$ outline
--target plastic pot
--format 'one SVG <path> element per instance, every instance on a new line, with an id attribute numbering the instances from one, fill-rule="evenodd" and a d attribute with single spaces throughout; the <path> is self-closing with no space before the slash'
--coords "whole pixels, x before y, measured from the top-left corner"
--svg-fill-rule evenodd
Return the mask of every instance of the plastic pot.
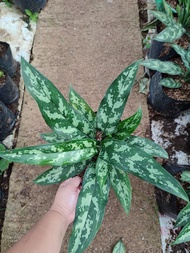
<path id="1" fill-rule="evenodd" d="M 150 49 L 149 50 L 147 54 L 148 59 L 157 59 L 162 61 L 166 61 L 174 57 L 178 56 L 178 55 L 174 49 L 172 48 L 167 44 L 163 42 L 155 41 L 157 40 L 152 40 Z M 147 70 L 146 71 L 149 77 L 152 77 L 156 72 L 157 71 L 153 70 L 147 68 Z"/>
<path id="2" fill-rule="evenodd" d="M 12 55 L 12 52 L 9 44 L 5 42 L 0 41 L 0 68 L 4 70 L 10 77 L 13 77 L 17 69 L 17 63 L 14 59 Z"/>
<path id="3" fill-rule="evenodd" d="M 7 105 L 17 101 L 19 98 L 19 90 L 17 86 L 13 80 L 9 77 L 9 75 L 4 72 L 4 77 L 0 78 L 0 101 Z"/>
<path id="4" fill-rule="evenodd" d="M 186 101 L 176 100 L 167 96 L 163 91 L 162 87 L 159 83 L 162 79 L 162 75 L 160 72 L 156 72 L 152 77 L 150 80 L 150 91 L 148 97 L 148 104 L 156 111 L 162 115 L 172 118 L 177 117 L 180 113 L 181 112 L 190 108 L 190 101 Z"/>
<path id="5" fill-rule="evenodd" d="M 3 141 L 13 130 L 16 122 L 16 118 L 14 114 L 5 104 L 0 101 L 0 141 Z"/>
<path id="6" fill-rule="evenodd" d="M 174 219 L 176 219 L 178 214 L 180 210 L 179 209 L 177 198 L 177 197 L 160 189 L 156 188 L 155 189 L 156 200 L 158 207 L 159 211 L 161 215 L 166 215 Z M 180 165 L 173 163 L 170 162 L 163 165 L 163 166 L 168 172 L 174 176 L 183 171 L 190 171 L 190 166 L 186 165 Z"/>
<path id="7" fill-rule="evenodd" d="M 173 57 L 177 56 L 177 54 L 175 50 L 168 45 L 166 43 L 155 40 L 152 40 L 150 49 L 149 49 L 147 57 L 153 59 L 158 59 L 162 61 L 166 61 L 172 58 Z"/>
<path id="8" fill-rule="evenodd" d="M 13 0 L 13 2 L 24 14 L 26 9 L 27 9 L 31 11 L 33 13 L 39 12 L 42 8 L 44 8 L 46 4 L 46 0 Z"/>

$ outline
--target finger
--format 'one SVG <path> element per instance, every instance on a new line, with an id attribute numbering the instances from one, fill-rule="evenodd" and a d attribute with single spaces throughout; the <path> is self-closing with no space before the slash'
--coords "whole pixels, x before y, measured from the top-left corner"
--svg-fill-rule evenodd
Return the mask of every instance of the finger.
<path id="1" fill-rule="evenodd" d="M 82 181 L 81 177 L 77 176 L 75 176 L 75 178 L 74 176 L 70 182 L 73 186 L 78 187 L 79 187 Z"/>
<path id="2" fill-rule="evenodd" d="M 78 176 L 75 177 L 71 178 L 70 178 L 61 183 L 60 186 L 61 187 L 68 185 L 71 185 L 75 187 L 79 187 L 79 186 L 81 183 L 82 179 Z"/>
<path id="3" fill-rule="evenodd" d="M 60 187 L 68 185 L 69 183 L 72 179 L 73 178 L 70 178 L 66 180 L 60 184 Z"/>

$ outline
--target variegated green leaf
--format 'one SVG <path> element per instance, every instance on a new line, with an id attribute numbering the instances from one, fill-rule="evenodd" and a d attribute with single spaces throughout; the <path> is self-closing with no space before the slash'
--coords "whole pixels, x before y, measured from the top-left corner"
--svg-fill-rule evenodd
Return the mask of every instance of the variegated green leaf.
<path id="1" fill-rule="evenodd" d="M 189 63 L 190 61 L 190 46 L 189 46 L 186 54 L 186 58 Z"/>
<path id="2" fill-rule="evenodd" d="M 80 112 L 89 120 L 87 121 L 94 122 L 94 120 L 96 116 L 96 114 L 95 113 L 83 98 L 70 86 L 69 97 L 69 101 L 73 108 L 74 108 Z"/>
<path id="3" fill-rule="evenodd" d="M 116 134 L 114 136 L 119 139 L 124 139 L 132 134 L 138 126 L 139 125 L 142 118 L 142 110 L 140 107 L 135 114 L 134 114 L 130 117 L 120 122 L 117 128 Z"/>
<path id="4" fill-rule="evenodd" d="M 188 51 L 181 47 L 177 44 L 172 44 L 171 46 L 176 52 L 176 53 L 180 55 L 185 67 L 188 69 L 190 68 L 190 63 L 187 59 L 186 56 Z"/>
<path id="5" fill-rule="evenodd" d="M 162 73 L 164 73 L 172 75 L 182 75 L 183 73 L 183 71 L 179 65 L 175 63 L 167 61 L 168 62 L 164 62 L 157 59 L 147 59 L 149 60 L 145 60 L 140 64 L 150 69 L 158 71 Z"/>
<path id="6" fill-rule="evenodd" d="M 84 117 L 79 113 L 72 108 L 63 96 L 55 86 L 44 76 L 31 65 L 22 58 L 21 62 L 22 72 L 23 79 L 26 87 L 31 96 L 35 99 L 38 105 L 43 117 L 47 124 L 51 129 L 59 134 L 63 133 L 63 131 L 66 136 L 66 133 L 74 138 L 78 136 L 83 137 L 87 135 L 93 138 L 95 134 L 94 130 L 94 126 Z"/>
<path id="7" fill-rule="evenodd" d="M 104 188 L 103 187 L 105 184 L 108 178 L 108 174 L 110 167 L 109 169 L 109 164 L 106 162 L 102 160 L 98 157 L 97 161 L 96 162 L 96 173 L 97 181 L 100 187 L 100 190 Z"/>
<path id="8" fill-rule="evenodd" d="M 123 171 L 116 168 L 113 168 L 110 164 L 110 171 L 109 169 L 110 175 L 110 181 L 115 193 L 126 213 L 127 214 L 129 213 L 131 204 L 132 194 L 132 190 L 129 178 L 127 173 Z"/>
<path id="9" fill-rule="evenodd" d="M 7 169 L 9 165 L 9 161 L 5 159 L 0 159 L 0 174 L 6 170 Z"/>
<path id="10" fill-rule="evenodd" d="M 2 144 L 0 144 L 0 151 L 2 151 L 6 150 L 5 146 Z"/>
<path id="11" fill-rule="evenodd" d="M 183 181 L 190 183 L 190 171 L 182 171 L 182 172 L 180 180 Z"/>
<path id="12" fill-rule="evenodd" d="M 176 224 L 175 222 L 175 227 L 178 227 L 183 226 L 190 222 L 190 203 L 188 203 L 179 213 L 177 217 Z"/>
<path id="13" fill-rule="evenodd" d="M 177 14 L 175 13 L 177 13 L 175 9 L 170 6 L 165 0 L 162 0 L 164 4 L 164 10 L 166 14 L 170 16 L 170 17 L 174 19 L 173 13 Z M 175 23 L 175 20 L 174 21 Z"/>
<path id="14" fill-rule="evenodd" d="M 99 155 L 101 159 L 110 163 L 115 167 L 132 174 L 156 186 L 161 189 L 177 196 L 187 201 L 190 201 L 186 193 L 183 188 L 177 180 L 149 155 L 143 150 L 138 149 L 130 145 L 123 141 L 107 140 L 102 145 L 103 150 Z"/>
<path id="15" fill-rule="evenodd" d="M 176 82 L 174 79 L 170 78 L 164 78 L 158 83 L 161 85 L 168 88 L 173 88 L 174 89 L 179 88 L 183 85 L 179 82 Z"/>
<path id="16" fill-rule="evenodd" d="M 150 23 L 145 24 L 141 30 L 143 32 L 148 31 L 150 29 L 155 29 L 159 22 L 159 21 L 155 19 L 149 22 Z"/>
<path id="17" fill-rule="evenodd" d="M 103 219 L 108 198 L 110 185 L 108 180 L 101 192 L 97 182 L 95 168 L 95 164 L 90 164 L 84 175 L 82 189 L 79 195 L 76 210 L 76 216 L 73 228 L 70 239 L 68 251 L 70 253 L 82 253 L 88 246 L 94 238 L 100 227 Z"/>
<path id="18" fill-rule="evenodd" d="M 190 36 L 190 31 L 186 30 L 186 34 L 189 38 Z"/>
<path id="19" fill-rule="evenodd" d="M 142 78 L 139 80 L 139 93 L 143 93 L 143 94 L 147 95 L 149 91 L 150 79 L 146 77 Z"/>
<path id="20" fill-rule="evenodd" d="M 163 12 L 159 11 L 149 10 L 150 14 L 151 14 L 155 17 L 161 22 L 167 26 L 171 26 L 175 24 L 176 23 L 175 19 L 169 16 Z"/>
<path id="21" fill-rule="evenodd" d="M 164 7 L 164 0 L 156 0 L 155 2 L 156 6 L 156 10 L 162 12 L 164 12 L 165 8 Z"/>
<path id="22" fill-rule="evenodd" d="M 13 162 L 17 162 L 29 164 L 44 165 L 53 165 L 58 166 L 63 165 L 67 165 L 80 162 L 84 160 L 87 160 L 91 158 L 97 153 L 97 149 L 95 147 L 96 142 L 91 139 L 80 140 L 60 143 L 55 143 L 45 144 L 37 146 L 26 147 L 5 151 L 0 151 L 0 156 L 9 161 Z"/>
<path id="23" fill-rule="evenodd" d="M 186 31 L 182 26 L 180 23 L 176 23 L 171 26 L 166 27 L 164 30 L 154 37 L 155 40 L 162 42 L 166 42 L 171 43 L 180 38 Z"/>
<path id="24" fill-rule="evenodd" d="M 58 142 L 70 141 L 73 138 L 69 137 L 66 133 L 66 136 L 64 136 L 64 133 L 60 135 L 56 134 L 58 133 L 52 132 L 48 132 L 50 133 L 46 133 L 40 134 L 40 135 L 42 139 L 49 143 Z"/>
<path id="25" fill-rule="evenodd" d="M 96 119 L 96 128 L 100 130 L 104 133 L 106 134 L 110 134 L 114 132 L 118 124 L 126 104 L 129 95 L 132 87 L 134 84 L 135 79 L 139 65 L 141 61 L 137 61 L 127 67 L 113 82 L 108 89 L 104 97 L 101 102 L 97 112 Z"/>
<path id="26" fill-rule="evenodd" d="M 0 159 L 0 174 L 5 171 L 8 167 L 9 165 L 9 161 L 4 159 Z M 0 144 L 0 151 L 5 151 L 6 149 L 4 145 L 2 144 Z"/>
<path id="27" fill-rule="evenodd" d="M 70 165 L 60 166 L 55 166 L 39 175 L 34 181 L 36 184 L 43 185 L 56 184 L 61 182 L 67 179 L 75 176 L 81 173 L 85 168 L 87 164 L 86 160 L 82 162 Z"/>
<path id="28" fill-rule="evenodd" d="M 190 241 L 190 222 L 188 222 L 184 228 L 183 226 L 183 228 L 180 232 L 176 240 L 172 243 L 173 245 L 182 243 Z"/>
<path id="29" fill-rule="evenodd" d="M 115 246 L 112 253 L 126 253 L 126 249 L 124 245 L 121 240 L 115 245 Z"/>
<path id="30" fill-rule="evenodd" d="M 163 158 L 168 159 L 168 155 L 167 153 L 162 147 L 151 140 L 146 138 L 144 138 L 137 136 L 131 136 L 126 139 L 127 145 L 129 145 L 137 149 L 138 150 L 142 150 L 151 156 L 155 157 L 159 157 Z"/>

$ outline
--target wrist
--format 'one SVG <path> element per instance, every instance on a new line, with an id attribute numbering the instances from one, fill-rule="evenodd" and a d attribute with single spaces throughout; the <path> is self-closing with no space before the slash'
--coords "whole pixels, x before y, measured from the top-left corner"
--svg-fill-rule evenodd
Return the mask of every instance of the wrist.
<path id="1" fill-rule="evenodd" d="M 48 212 L 58 217 L 59 220 L 60 218 L 60 222 L 65 226 L 65 225 L 68 226 L 69 226 L 70 222 L 71 223 L 68 217 L 63 211 L 64 210 L 60 210 L 60 209 L 53 206 L 49 209 L 49 210 Z"/>

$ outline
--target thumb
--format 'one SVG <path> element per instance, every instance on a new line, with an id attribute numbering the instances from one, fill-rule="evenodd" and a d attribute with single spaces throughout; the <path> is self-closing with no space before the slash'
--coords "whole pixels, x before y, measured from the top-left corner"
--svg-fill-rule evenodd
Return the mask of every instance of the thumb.
<path id="1" fill-rule="evenodd" d="M 69 185 L 73 187 L 74 187 L 78 188 L 82 180 L 79 176 L 75 176 L 77 177 L 70 178 L 66 180 L 62 183 L 61 183 L 60 187 L 63 187 Z"/>

